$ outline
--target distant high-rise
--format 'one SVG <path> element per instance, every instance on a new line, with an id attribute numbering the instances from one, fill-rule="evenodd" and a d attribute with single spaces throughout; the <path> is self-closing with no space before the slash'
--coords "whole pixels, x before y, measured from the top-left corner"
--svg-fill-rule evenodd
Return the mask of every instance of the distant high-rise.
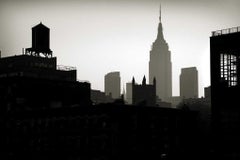
<path id="1" fill-rule="evenodd" d="M 198 72 L 196 67 L 190 67 L 188 68 L 183 68 L 181 69 L 180 82 L 180 96 L 183 98 L 198 98 Z"/>
<path id="2" fill-rule="evenodd" d="M 211 100 L 211 86 L 207 86 L 209 87 L 205 87 L 204 90 L 204 98 L 209 99 L 207 100 Z"/>
<path id="3" fill-rule="evenodd" d="M 163 34 L 163 30 L 161 20 L 161 7 L 160 10 L 160 15 L 159 19 L 160 21 L 158 27 L 158 33 L 157 38 L 153 44 L 150 52 L 149 71 L 149 83 L 153 84 L 152 83 L 155 76 L 156 79 L 156 93 L 159 98 L 163 101 L 168 101 L 168 100 L 172 95 L 172 72 L 171 53 L 167 43 L 164 38 Z"/>
<path id="4" fill-rule="evenodd" d="M 127 83 L 126 84 L 126 100 L 128 104 L 132 104 L 132 84 L 133 83 L 129 82 Z"/>
<path id="5" fill-rule="evenodd" d="M 120 72 L 111 72 L 105 75 L 105 94 L 112 97 L 112 98 L 116 99 L 120 98 Z"/>

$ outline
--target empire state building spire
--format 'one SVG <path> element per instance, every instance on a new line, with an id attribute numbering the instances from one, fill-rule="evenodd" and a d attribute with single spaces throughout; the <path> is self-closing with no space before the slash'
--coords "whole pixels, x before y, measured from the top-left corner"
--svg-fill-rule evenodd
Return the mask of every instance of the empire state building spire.
<path id="1" fill-rule="evenodd" d="M 156 86 L 156 93 L 158 97 L 159 98 L 164 101 L 169 101 L 169 99 L 172 95 L 172 72 L 171 53 L 167 43 L 164 38 L 163 34 L 163 30 L 161 18 L 161 4 L 160 7 L 160 11 L 158 29 L 157 37 L 155 41 L 153 42 L 152 47 L 150 52 L 149 71 L 149 83 L 152 83 L 155 76 Z"/>
<path id="2" fill-rule="evenodd" d="M 160 5 L 160 13 L 159 20 L 161 24 L 161 3 Z"/>
<path id="3" fill-rule="evenodd" d="M 162 23 L 161 18 L 162 14 L 161 16 L 161 3 L 160 5 L 159 16 L 159 20 L 158 29 L 157 38 L 153 44 L 152 48 L 153 47 L 158 46 L 157 43 L 166 43 L 167 44 L 164 38 L 163 31 Z"/>

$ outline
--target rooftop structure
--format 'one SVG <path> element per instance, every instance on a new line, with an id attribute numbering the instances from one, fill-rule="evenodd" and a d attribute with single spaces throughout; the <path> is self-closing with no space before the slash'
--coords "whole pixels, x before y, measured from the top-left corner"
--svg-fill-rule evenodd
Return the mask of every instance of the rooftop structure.
<path id="1" fill-rule="evenodd" d="M 52 57 L 52 52 L 50 48 L 50 29 L 41 23 L 32 28 L 32 47 L 26 49 L 26 54 L 31 55 L 37 56 L 41 56 L 41 54 L 46 57 Z"/>
<path id="2" fill-rule="evenodd" d="M 212 32 L 212 36 L 218 36 L 228 34 L 239 32 L 240 32 L 240 26 L 236 27 L 234 27 L 220 30 L 214 31 Z"/>

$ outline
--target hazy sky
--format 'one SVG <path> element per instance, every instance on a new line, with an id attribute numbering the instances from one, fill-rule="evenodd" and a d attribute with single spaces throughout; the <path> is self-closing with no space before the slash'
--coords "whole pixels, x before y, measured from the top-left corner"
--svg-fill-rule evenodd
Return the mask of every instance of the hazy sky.
<path id="1" fill-rule="evenodd" d="M 41 22 L 51 29 L 51 38 L 50 45 L 54 55 L 58 58 L 58 64 L 73 66 L 77 67 L 79 80 L 89 80 L 92 88 L 103 90 L 104 86 L 104 75 L 112 71 L 120 71 L 122 80 L 122 84 L 131 81 L 133 75 L 139 84 L 145 74 L 148 78 L 148 70 L 149 52 L 151 48 L 152 42 L 156 39 L 159 20 L 159 8 L 160 0 L 59 0 L 0 0 L 0 48 L 3 56 L 21 54 L 22 48 L 27 48 L 31 47 L 31 28 Z M 164 31 L 164 36 L 172 53 L 173 79 L 173 95 L 179 95 L 179 77 L 181 68 L 196 66 L 199 72 L 199 95 L 203 96 L 203 87 L 210 85 L 209 44 L 209 38 L 211 35 L 211 31 L 238 26 L 240 25 L 240 0 L 161 0 L 162 8 L 162 20 Z"/>

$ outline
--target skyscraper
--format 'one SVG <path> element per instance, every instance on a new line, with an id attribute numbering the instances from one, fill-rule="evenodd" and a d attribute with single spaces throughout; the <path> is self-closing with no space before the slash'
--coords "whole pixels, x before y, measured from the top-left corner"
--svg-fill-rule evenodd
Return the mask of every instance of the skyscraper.
<path id="1" fill-rule="evenodd" d="M 111 72 L 105 75 L 105 94 L 112 97 L 112 98 L 116 99 L 120 98 L 120 72 Z"/>
<path id="2" fill-rule="evenodd" d="M 187 68 L 183 68 L 181 69 L 180 80 L 180 96 L 183 98 L 198 98 L 198 72 L 196 68 L 197 67 L 191 67 Z"/>
<path id="3" fill-rule="evenodd" d="M 172 72 L 171 53 L 167 43 L 164 38 L 163 34 L 163 30 L 161 20 L 161 7 L 160 9 L 160 15 L 159 19 L 160 21 L 158 27 L 158 33 L 157 37 L 155 41 L 152 45 L 152 48 L 150 52 L 149 71 L 149 83 L 153 83 L 154 76 L 156 79 L 156 93 L 159 98 L 164 101 L 168 101 L 168 100 L 172 95 Z"/>
<path id="4" fill-rule="evenodd" d="M 231 160 L 236 159 L 240 159 L 240 152 L 239 148 L 240 140 L 240 100 L 239 102 L 240 94 L 240 30 L 240 26 L 238 27 L 230 28 L 221 30 L 213 31 L 210 40 L 210 45 L 211 79 L 211 100 L 212 120 L 216 153 L 222 153 L 214 159 L 226 159 Z"/>
<path id="5" fill-rule="evenodd" d="M 129 82 L 127 83 L 126 84 L 126 98 L 127 104 L 132 104 L 132 84 L 133 83 Z"/>

